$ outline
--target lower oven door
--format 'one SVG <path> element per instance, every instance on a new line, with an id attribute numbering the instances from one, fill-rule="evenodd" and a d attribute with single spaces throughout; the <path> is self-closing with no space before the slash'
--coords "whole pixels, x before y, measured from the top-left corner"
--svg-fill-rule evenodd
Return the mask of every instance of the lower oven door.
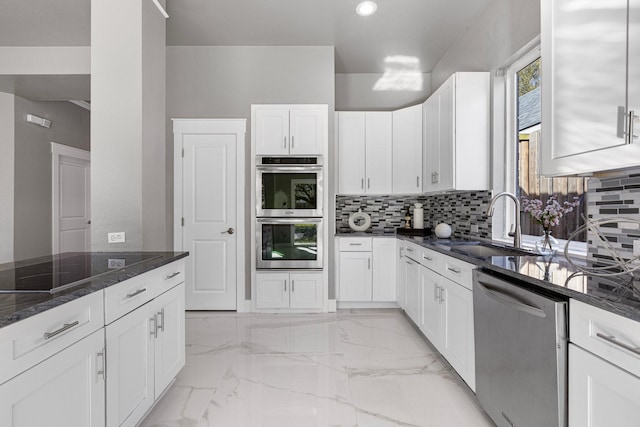
<path id="1" fill-rule="evenodd" d="M 321 218 L 302 218 L 296 219 L 258 218 L 256 228 L 257 250 L 256 257 L 258 269 L 323 269 L 323 249 L 322 245 L 323 225 Z"/>

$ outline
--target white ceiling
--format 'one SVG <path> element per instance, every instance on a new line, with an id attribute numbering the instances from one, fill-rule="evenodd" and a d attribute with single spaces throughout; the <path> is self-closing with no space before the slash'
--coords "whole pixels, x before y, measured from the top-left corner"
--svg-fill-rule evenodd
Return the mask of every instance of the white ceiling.
<path id="1" fill-rule="evenodd" d="M 369 17 L 360 17 L 354 12 L 358 0 L 167 0 L 167 10 L 170 16 L 167 22 L 167 45 L 335 45 L 335 68 L 337 73 L 382 73 L 389 67 L 389 60 L 399 60 L 416 71 L 430 72 L 452 44 L 475 20 L 491 0 L 377 0 L 378 12 Z M 0 46 L 61 46 L 90 45 L 90 0 L 0 0 Z"/>

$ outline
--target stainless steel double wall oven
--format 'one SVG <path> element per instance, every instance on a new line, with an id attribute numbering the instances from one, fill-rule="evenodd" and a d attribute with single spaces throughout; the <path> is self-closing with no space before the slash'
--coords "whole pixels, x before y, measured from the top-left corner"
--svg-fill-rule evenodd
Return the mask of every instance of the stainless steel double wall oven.
<path id="1" fill-rule="evenodd" d="M 323 262 L 322 236 L 323 232 L 323 168 L 322 157 L 271 157 L 259 156 L 257 160 L 256 173 L 256 209 L 257 269 L 321 269 Z"/>

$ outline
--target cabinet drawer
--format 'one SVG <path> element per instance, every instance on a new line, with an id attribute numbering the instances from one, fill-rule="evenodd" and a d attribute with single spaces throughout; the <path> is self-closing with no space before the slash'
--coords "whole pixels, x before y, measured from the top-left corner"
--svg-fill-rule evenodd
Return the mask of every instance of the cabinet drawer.
<path id="1" fill-rule="evenodd" d="M 7 327 L 0 329 L 0 367 L 0 384 L 64 349 L 104 326 L 103 293 L 98 291 L 32 317 L 25 319 Z"/>
<path id="2" fill-rule="evenodd" d="M 372 251 L 372 241 L 370 237 L 340 237 L 340 242 L 339 247 L 340 251 L 355 251 L 359 252 L 364 251 Z"/>
<path id="3" fill-rule="evenodd" d="M 185 264 L 183 260 L 179 260 L 171 263 L 158 269 L 157 271 L 159 288 L 157 294 L 163 293 L 181 283 L 185 281 Z"/>
<path id="4" fill-rule="evenodd" d="M 105 324 L 109 324 L 129 312 L 151 300 L 159 294 L 157 283 L 157 272 L 151 271 L 129 279 L 105 289 L 105 297 L 104 301 L 105 307 Z"/>
<path id="5" fill-rule="evenodd" d="M 569 335 L 570 341 L 579 346 L 635 375 L 640 377 L 640 323 L 581 302 L 571 298 L 570 303 L 570 331 Z"/>
<path id="6" fill-rule="evenodd" d="M 406 245 L 404 252 L 404 256 L 409 258 L 417 262 L 419 262 L 421 257 L 422 249 L 422 247 L 416 244 L 411 242 L 407 242 Z"/>
<path id="7" fill-rule="evenodd" d="M 444 276 L 472 291 L 472 285 L 473 281 L 472 276 L 472 272 L 476 267 L 475 265 L 446 256 L 445 256 L 442 264 L 441 273 Z"/>
<path id="8" fill-rule="evenodd" d="M 442 269 L 442 257 L 436 252 L 425 248 L 421 248 L 419 262 L 422 265 L 436 272 L 440 272 Z"/>

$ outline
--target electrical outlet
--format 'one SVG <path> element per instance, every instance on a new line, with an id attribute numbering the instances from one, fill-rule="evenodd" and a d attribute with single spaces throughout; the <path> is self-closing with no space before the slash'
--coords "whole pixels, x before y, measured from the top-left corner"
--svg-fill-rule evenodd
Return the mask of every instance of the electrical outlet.
<path id="1" fill-rule="evenodd" d="M 111 233 L 108 233 L 108 243 L 124 243 L 125 241 L 125 232 L 115 232 Z"/>
<path id="2" fill-rule="evenodd" d="M 634 240 L 633 243 L 633 256 L 640 256 L 640 240 Z"/>
<path id="3" fill-rule="evenodd" d="M 477 224 L 472 224 L 470 227 L 470 232 L 473 233 L 477 233 L 479 232 L 479 228 Z"/>
<path id="4" fill-rule="evenodd" d="M 120 269 L 125 267 L 126 263 L 125 259 L 108 259 L 108 269 Z"/>

